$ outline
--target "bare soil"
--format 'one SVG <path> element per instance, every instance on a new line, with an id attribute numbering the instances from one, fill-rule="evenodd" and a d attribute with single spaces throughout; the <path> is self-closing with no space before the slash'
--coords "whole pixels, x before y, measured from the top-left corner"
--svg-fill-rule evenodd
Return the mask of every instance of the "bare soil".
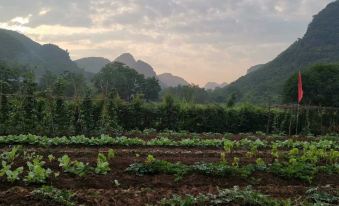
<path id="1" fill-rule="evenodd" d="M 219 188 L 229 188 L 237 185 L 241 187 L 251 185 L 256 189 L 266 194 L 279 198 L 297 198 L 304 195 L 306 190 L 312 186 L 324 186 L 329 184 L 334 188 L 339 189 L 338 174 L 328 175 L 319 174 L 311 185 L 297 180 L 287 180 L 268 173 L 255 172 L 250 178 L 245 179 L 241 177 L 212 177 L 196 174 L 185 175 L 181 181 L 176 181 L 174 176 L 164 174 L 139 176 L 128 173 L 124 170 L 132 163 L 144 161 L 148 154 L 152 154 L 158 159 L 167 160 L 173 162 L 181 162 L 187 164 L 192 164 L 198 162 L 219 162 L 222 149 L 214 148 L 174 148 L 152 147 L 64 147 L 55 147 L 49 148 L 29 146 L 24 146 L 24 150 L 44 155 L 46 158 L 50 153 L 57 157 L 67 154 L 74 160 L 76 159 L 80 161 L 87 162 L 94 166 L 95 164 L 98 152 L 106 152 L 111 148 L 116 151 L 117 156 L 110 161 L 111 171 L 106 175 L 96 175 L 92 174 L 84 177 L 80 177 L 65 173 L 61 173 L 57 179 L 51 178 L 47 184 L 62 189 L 68 189 L 75 193 L 75 199 L 79 204 L 90 205 L 141 205 L 152 204 L 156 205 L 162 198 L 168 198 L 175 194 L 183 195 L 188 194 L 197 195 L 201 193 L 216 193 Z M 30 185 L 20 182 L 11 184 L 5 181 L 4 177 L 0 177 L 0 205 L 28 205 L 32 206 L 39 205 L 59 205 L 54 203 L 34 197 L 30 192 L 42 185 Z M 241 156 L 241 163 L 255 162 L 256 157 L 247 158 L 245 152 L 240 150 L 235 152 L 227 157 L 230 162 L 234 156 Z M 50 168 L 54 171 L 61 171 L 56 161 L 49 164 L 47 160 L 46 166 Z M 257 157 L 261 157 L 270 162 L 269 151 L 260 151 Z M 16 166 L 24 165 L 26 161 L 20 160 L 16 160 Z M 8 147 L 1 147 L 0 152 L 8 149 Z M 119 181 L 119 186 L 115 185 L 115 181 Z"/>

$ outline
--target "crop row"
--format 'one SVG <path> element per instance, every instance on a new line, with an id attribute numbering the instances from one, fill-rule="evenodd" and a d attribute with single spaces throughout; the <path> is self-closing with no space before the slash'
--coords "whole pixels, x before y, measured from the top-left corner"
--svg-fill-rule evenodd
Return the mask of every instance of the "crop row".
<path id="1" fill-rule="evenodd" d="M 26 172 L 26 176 L 24 176 L 23 180 L 28 183 L 46 183 L 47 179 L 51 177 L 57 178 L 60 174 L 60 172 L 56 172 L 47 167 L 43 156 L 38 154 L 32 153 L 27 152 L 22 150 L 22 147 L 18 146 L 14 146 L 10 151 L 2 153 L 0 156 L 1 158 L 0 177 L 6 177 L 7 182 L 14 182 L 20 180 L 22 175 Z M 98 153 L 96 164 L 94 167 L 89 165 L 89 163 L 85 163 L 77 160 L 72 161 L 70 157 L 66 154 L 58 158 L 51 154 L 47 156 L 49 164 L 55 161 L 59 162 L 59 166 L 63 172 L 73 174 L 81 177 L 91 173 L 94 173 L 99 175 L 103 175 L 107 174 L 110 170 L 110 166 L 108 160 L 113 158 L 115 154 L 114 150 L 108 150 L 107 156 L 101 153 Z M 14 168 L 15 160 L 21 158 L 26 162 L 26 166 L 27 171 L 24 173 L 24 167 L 22 166 Z"/>
<path id="2" fill-rule="evenodd" d="M 196 173 L 211 176 L 240 176 L 245 178 L 250 176 L 256 171 L 273 173 L 284 178 L 295 179 L 299 179 L 310 183 L 316 175 L 320 173 L 325 174 L 339 174 L 339 166 L 338 162 L 339 156 L 339 152 L 332 149 L 328 150 L 316 148 L 315 146 L 302 149 L 294 148 L 286 152 L 272 148 L 271 154 L 274 158 L 272 162 L 265 162 L 265 160 L 257 157 L 255 163 L 243 165 L 239 157 L 233 157 L 233 161 L 229 162 L 225 159 L 232 151 L 227 148 L 220 154 L 220 161 L 216 163 L 210 163 L 198 162 L 192 165 L 187 165 L 180 163 L 173 163 L 163 160 L 156 160 L 153 155 L 148 155 L 145 161 L 131 164 L 126 171 L 139 175 L 164 173 L 176 175 L 177 179 L 181 179 L 185 174 Z M 113 149 L 109 149 L 106 155 L 102 153 L 98 154 L 96 165 L 92 166 L 86 163 L 77 160 L 73 160 L 66 154 L 58 158 L 51 154 L 45 158 L 41 155 L 24 151 L 21 146 L 15 146 L 10 150 L 1 154 L 1 162 L 0 177 L 5 176 L 8 182 L 18 181 L 24 172 L 24 166 L 14 168 L 14 160 L 19 159 L 25 159 L 28 171 L 23 180 L 30 183 L 44 183 L 51 176 L 58 177 L 61 173 L 55 172 L 45 166 L 47 160 L 50 163 L 57 161 L 63 172 L 79 176 L 84 176 L 91 173 L 104 175 L 110 171 L 109 160 L 116 157 L 116 153 Z M 255 153 L 250 154 L 255 155 Z"/>
<path id="3" fill-rule="evenodd" d="M 217 176 L 221 177 L 230 176 L 239 176 L 245 178 L 249 177 L 255 172 L 268 172 L 283 178 L 292 179 L 297 179 L 311 183 L 314 178 L 319 174 L 339 174 L 339 163 L 331 163 L 323 165 L 319 165 L 311 160 L 302 158 L 303 157 L 292 156 L 286 161 L 281 161 L 277 159 L 272 163 L 268 163 L 260 158 L 257 159 L 255 164 L 240 165 L 240 158 L 234 157 L 232 162 L 228 163 L 224 159 L 217 163 L 212 163 L 198 162 L 192 165 L 188 165 L 177 162 L 178 163 L 173 163 L 163 160 L 157 160 L 150 154 L 145 161 L 132 164 L 125 170 L 138 175 L 153 174 L 168 174 L 176 176 L 176 180 L 180 180 L 185 175 L 194 173 L 197 174 L 202 174 L 208 176 Z"/>
<path id="4" fill-rule="evenodd" d="M 234 188 L 223 189 L 219 189 L 218 194 L 200 194 L 196 196 L 190 195 L 188 194 L 184 196 L 175 195 L 171 198 L 163 198 L 159 205 L 171 206 L 182 205 L 188 206 L 199 205 L 246 205 L 269 206 L 331 206 L 338 205 L 339 199 L 338 192 L 326 191 L 322 188 L 317 187 L 308 189 L 305 194 L 305 198 L 295 198 L 294 200 L 281 198 L 277 199 L 261 193 L 255 190 L 250 186 L 243 188 L 236 186 L 232 187 Z"/>
<path id="5" fill-rule="evenodd" d="M 329 139 L 323 139 L 316 141 L 300 141 L 292 139 L 270 141 L 258 139 L 254 140 L 246 138 L 239 140 L 230 140 L 226 138 L 220 139 L 208 139 L 190 138 L 178 140 L 174 140 L 167 137 L 162 137 L 146 140 L 139 138 L 130 138 L 123 136 L 117 137 L 113 137 L 106 135 L 102 135 L 98 137 L 73 136 L 49 138 L 45 136 L 27 135 L 10 135 L 6 136 L 0 136 L 0 144 L 6 145 L 11 144 L 21 144 L 43 146 L 52 146 L 73 145 L 96 146 L 112 145 L 123 146 L 160 146 L 183 147 L 225 147 L 249 149 L 270 149 L 275 147 L 280 148 L 303 148 L 314 147 L 324 149 L 330 149 L 339 150 L 339 145 L 337 140 Z"/>

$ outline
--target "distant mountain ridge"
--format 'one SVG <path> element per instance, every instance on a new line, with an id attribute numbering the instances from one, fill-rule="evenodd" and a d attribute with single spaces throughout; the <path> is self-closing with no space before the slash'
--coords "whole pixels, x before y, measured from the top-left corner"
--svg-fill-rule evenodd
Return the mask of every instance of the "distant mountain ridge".
<path id="1" fill-rule="evenodd" d="M 42 45 L 34 41 L 28 37 L 18 32 L 0 28 L 0 61 L 12 64 L 24 65 L 33 69 L 38 79 L 47 71 L 58 74 L 68 71 L 76 73 L 83 73 L 89 80 L 96 73 L 100 71 L 105 65 L 111 62 L 110 60 L 102 57 L 87 57 L 72 61 L 67 50 L 62 49 L 56 45 L 50 44 L 46 44 Z M 151 65 L 144 61 L 135 59 L 130 53 L 124 53 L 114 60 L 125 64 L 146 77 L 157 77 L 162 88 L 171 87 L 175 87 L 181 85 L 188 85 L 189 83 L 182 78 L 168 73 L 162 74 L 158 76 Z"/>
<path id="2" fill-rule="evenodd" d="M 225 82 L 220 84 L 215 82 L 209 82 L 203 87 L 207 90 L 213 90 L 217 88 L 222 88 L 228 85 L 229 84 Z"/>
<path id="3" fill-rule="evenodd" d="M 162 88 L 175 87 L 181 85 L 188 85 L 189 83 L 182 78 L 168 73 L 157 75 L 154 69 L 151 65 L 144 61 L 140 60 L 136 60 L 132 54 L 128 53 L 124 53 L 119 56 L 112 61 L 115 62 L 119 62 L 124 64 L 131 68 L 135 69 L 138 73 L 143 74 L 146 78 L 153 77 L 157 78 Z M 96 73 L 101 70 L 101 68 L 110 62 L 110 60 L 100 57 L 85 57 L 87 58 L 82 58 L 75 61 L 79 67 L 85 69 L 86 71 Z"/>
<path id="4" fill-rule="evenodd" d="M 46 70 L 56 73 L 61 73 L 65 71 L 69 71 L 79 73 L 83 72 L 70 58 L 69 53 L 55 45 L 49 44 L 42 45 L 32 40 L 24 35 L 14 31 L 4 29 L 0 29 L 0 61 L 11 63 L 26 65 L 30 66 L 35 72 L 38 77 L 42 75 Z"/>
<path id="5" fill-rule="evenodd" d="M 80 68 L 84 69 L 84 70 L 89 72 L 96 73 L 100 71 L 105 65 L 111 62 L 111 61 L 105 58 L 101 57 L 88 57 L 86 58 L 82 58 L 74 61 L 78 66 Z"/>
<path id="6" fill-rule="evenodd" d="M 306 33 L 302 39 L 299 39 L 283 52 L 270 62 L 261 66 L 258 70 L 249 73 L 227 86 L 224 91 L 225 99 L 229 99 L 232 94 L 237 94 L 238 101 L 242 101 L 256 103 L 280 102 L 284 84 L 288 78 L 299 70 L 303 70 L 314 64 L 325 63 L 339 63 L 339 1 L 337 0 L 327 5 L 325 9 L 324 9 L 314 16 L 313 20 L 309 25 Z"/>
<path id="7" fill-rule="evenodd" d="M 152 66 L 145 62 L 141 60 L 137 60 L 137 62 L 135 59 L 131 54 L 127 53 L 123 53 L 123 54 L 117 57 L 114 61 L 114 62 L 118 62 L 123 63 L 130 67 L 131 68 L 135 69 L 138 73 L 142 74 L 147 78 L 156 76 L 156 74 Z"/>
<path id="8" fill-rule="evenodd" d="M 251 67 L 247 70 L 247 74 L 248 74 L 252 72 L 256 71 L 264 66 L 264 64 L 259 64 Z"/>
<path id="9" fill-rule="evenodd" d="M 189 83 L 184 79 L 180 77 L 172 75 L 171 73 L 164 73 L 157 76 L 158 80 L 163 83 L 165 88 L 168 87 L 175 87 L 180 85 L 182 86 L 189 85 Z"/>

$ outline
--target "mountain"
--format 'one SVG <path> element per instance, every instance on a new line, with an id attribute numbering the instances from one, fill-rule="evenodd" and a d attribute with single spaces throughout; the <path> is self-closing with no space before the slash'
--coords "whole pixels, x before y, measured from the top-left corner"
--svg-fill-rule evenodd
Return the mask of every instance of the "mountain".
<path id="1" fill-rule="evenodd" d="M 134 57 L 129 53 L 124 53 L 118 57 L 113 61 L 123 63 L 130 67 L 131 68 L 135 69 L 138 73 L 142 74 L 147 78 L 156 76 L 156 74 L 152 66 L 145 62 L 141 60 L 136 61 Z"/>
<path id="2" fill-rule="evenodd" d="M 140 60 L 136 60 L 132 54 L 128 53 L 123 53 L 112 62 L 119 62 L 124 64 L 135 70 L 140 74 L 142 74 L 147 78 L 152 77 L 156 77 L 159 81 L 162 88 L 173 87 L 180 85 L 188 85 L 189 83 L 182 78 L 177 76 L 175 76 L 169 73 L 162 74 L 158 76 L 157 75 L 154 69 L 151 65 L 144 61 Z M 85 71 L 90 72 L 96 73 L 100 71 L 106 64 L 110 63 L 110 60 L 100 57 L 86 57 L 88 58 L 83 58 L 75 61 L 79 67 L 84 69 Z"/>
<path id="3" fill-rule="evenodd" d="M 264 66 L 264 64 L 259 64 L 251 67 L 247 70 L 247 74 L 248 74 L 252 72 L 256 71 Z"/>
<path id="4" fill-rule="evenodd" d="M 83 72 L 70 58 L 69 53 L 55 45 L 49 44 L 42 45 L 32 40 L 24 35 L 14 31 L 2 29 L 0 29 L 0 61 L 16 64 L 28 65 L 33 68 L 38 78 L 47 70 L 56 73 L 61 73 L 64 71 L 69 71 L 78 73 Z"/>
<path id="5" fill-rule="evenodd" d="M 88 72 L 96 73 L 100 71 L 105 65 L 111 62 L 111 61 L 105 58 L 101 57 L 85 57 L 87 58 L 82 58 L 74 61 L 77 65 L 78 67 L 83 69 Z"/>
<path id="6" fill-rule="evenodd" d="M 139 60 L 136 61 L 134 57 L 129 53 L 123 53 L 123 54 L 116 58 L 114 61 L 123 63 L 132 68 L 135 69 L 138 73 L 142 74 L 146 77 L 156 77 L 159 81 L 160 84 L 162 88 L 173 87 L 175 87 L 181 85 L 188 85 L 189 83 L 182 78 L 177 76 L 171 75 L 173 74 L 167 73 L 161 74 L 157 76 L 157 75 L 152 66 L 146 62 Z"/>
<path id="7" fill-rule="evenodd" d="M 156 75 L 156 74 L 152 66 L 145 62 L 141 60 L 138 60 L 131 68 L 135 69 L 138 73 L 143 74 L 147 78 L 151 77 L 155 77 Z"/>
<path id="8" fill-rule="evenodd" d="M 176 87 L 180 85 L 188 85 L 189 83 L 181 77 L 175 76 L 169 73 L 165 73 L 158 75 L 158 80 L 164 84 L 163 87 Z"/>
<path id="9" fill-rule="evenodd" d="M 225 83 L 220 84 L 215 82 L 209 82 L 203 87 L 207 90 L 213 90 L 217 88 L 222 88 L 228 85 L 228 84 L 224 82 Z"/>
<path id="10" fill-rule="evenodd" d="M 281 96 L 284 84 L 288 78 L 299 70 L 304 70 L 310 66 L 310 65 L 322 63 L 339 63 L 339 0 L 331 3 L 324 9 L 317 14 L 309 25 L 306 33 L 303 38 L 299 39 L 295 42 L 287 49 L 270 62 L 264 65 L 259 69 L 240 78 L 226 87 L 225 90 L 226 99 L 229 99 L 232 94 L 237 94 L 237 101 L 246 101 L 256 103 L 266 103 L 270 101 L 274 103 L 281 102 Z"/>
<path id="11" fill-rule="evenodd" d="M 129 53 L 124 53 L 122 54 L 115 59 L 114 61 L 118 62 L 123 63 L 131 68 L 133 68 L 133 67 L 136 63 L 136 61 L 134 57 Z"/>

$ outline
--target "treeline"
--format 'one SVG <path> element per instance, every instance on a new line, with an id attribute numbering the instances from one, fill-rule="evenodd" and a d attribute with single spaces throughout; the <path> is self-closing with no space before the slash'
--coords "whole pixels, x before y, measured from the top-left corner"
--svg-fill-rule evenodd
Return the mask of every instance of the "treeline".
<path id="1" fill-rule="evenodd" d="M 192 132 L 230 132 L 234 133 L 259 131 L 271 133 L 284 133 L 288 134 L 303 133 L 321 134 L 335 132 L 339 132 L 339 114 L 338 110 L 316 109 L 306 109 L 302 106 L 298 120 L 298 128 L 296 128 L 297 117 L 295 109 L 272 109 L 247 105 L 240 105 L 234 106 L 237 96 L 235 95 L 223 104 L 197 104 L 195 98 L 196 94 L 192 95 L 183 87 L 184 92 L 187 96 L 172 95 L 167 94 L 159 101 L 153 101 L 159 99 L 160 86 L 155 78 L 146 79 L 135 71 L 119 63 L 106 65 L 93 79 L 89 84 L 84 84 L 84 76 L 68 72 L 57 75 L 47 72 L 38 82 L 30 70 L 13 68 L 0 63 L 0 134 L 23 134 L 28 133 L 52 136 L 86 134 L 84 135 L 112 134 L 124 130 L 136 129 L 141 130 L 152 128 L 159 130 L 169 129 L 177 131 L 184 130 Z M 329 66 L 326 73 L 329 79 L 334 79 L 334 87 L 323 86 L 337 91 L 337 66 Z M 305 82 L 312 82 L 312 74 L 322 77 L 318 72 L 323 71 L 323 67 L 317 67 L 316 72 L 305 73 Z M 330 97 L 339 97 L 328 90 L 325 94 Z M 287 90 L 293 99 L 295 87 Z M 305 97 L 310 90 L 305 85 Z M 304 98 L 309 104 L 312 100 Z M 294 80 L 290 80 L 289 84 L 293 85 Z M 321 100 L 330 100 L 325 96 Z M 200 91 L 197 87 L 192 89 Z M 325 85 L 324 81 L 318 80 Z M 331 99 L 334 103 L 336 98 Z"/>
<path id="2" fill-rule="evenodd" d="M 177 102 L 169 96 L 160 103 L 152 103 L 144 101 L 140 96 L 135 97 L 129 102 L 123 100 L 115 94 L 110 94 L 109 96 L 100 98 L 87 97 L 75 99 L 68 99 L 60 97 L 36 96 L 1 96 L 0 119 L 0 135 L 29 133 L 52 136 L 75 135 L 83 134 L 89 136 L 104 134 L 116 134 L 123 130 L 129 130 L 136 129 L 141 130 L 152 128 L 159 130 L 166 130 L 198 132 L 217 132 L 221 133 L 230 132 L 234 133 L 262 131 L 260 132 L 294 134 L 298 133 L 307 134 L 322 134 L 339 132 L 339 111 L 323 109 L 319 110 L 309 109 L 300 109 L 299 126 L 296 130 L 296 110 L 282 109 L 272 109 L 247 105 L 233 107 L 217 104 L 207 104 L 203 105 Z"/>
<path id="3" fill-rule="evenodd" d="M 4 94 L 29 95 L 32 93 L 41 95 L 54 96 L 79 97 L 85 97 L 86 95 L 105 96 L 112 92 L 116 93 L 123 99 L 127 101 L 131 100 L 133 96 L 143 95 L 145 100 L 150 101 L 154 101 L 159 99 L 159 93 L 161 88 L 157 79 L 153 78 L 145 78 L 144 75 L 138 74 L 136 71 L 121 63 L 115 62 L 107 65 L 98 73 L 89 77 L 88 75 L 86 76 L 82 73 L 78 73 L 66 71 L 58 74 L 46 70 L 42 76 L 35 76 L 35 69 L 29 66 L 8 65 L 0 62 L 0 93 Z"/>

